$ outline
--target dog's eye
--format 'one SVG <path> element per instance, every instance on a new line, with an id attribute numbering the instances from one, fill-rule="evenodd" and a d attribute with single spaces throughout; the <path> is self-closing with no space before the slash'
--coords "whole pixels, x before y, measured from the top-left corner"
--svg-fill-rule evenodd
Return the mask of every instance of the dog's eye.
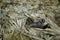
<path id="1" fill-rule="evenodd" d="M 40 19 L 39 22 L 41 23 L 45 23 L 45 19 Z"/>

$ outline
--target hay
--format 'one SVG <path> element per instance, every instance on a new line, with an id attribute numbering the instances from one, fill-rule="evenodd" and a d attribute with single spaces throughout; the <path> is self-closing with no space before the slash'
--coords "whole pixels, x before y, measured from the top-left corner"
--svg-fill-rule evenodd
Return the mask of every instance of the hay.
<path id="1" fill-rule="evenodd" d="M 14 1 L 10 0 L 1 0 L 0 3 L 1 4 L 0 7 L 0 17 L 1 15 L 0 20 L 0 40 L 60 40 L 60 27 L 54 22 L 58 22 L 55 20 L 55 11 L 57 13 L 58 11 L 58 14 L 60 9 L 59 8 L 60 6 L 55 6 L 58 5 L 59 1 L 58 3 L 58 0 L 54 0 L 56 1 L 52 0 L 51 1 L 49 0 L 44 1 L 46 0 L 12 0 Z M 46 20 L 45 24 L 49 23 L 51 28 L 52 29 L 48 28 L 47 29 L 35 28 L 31 28 L 28 24 L 27 26 L 26 21 L 29 16 L 30 18 L 34 19 L 34 22 L 36 22 L 41 19 L 45 19 Z M 54 4 L 51 4 L 52 3 Z"/>

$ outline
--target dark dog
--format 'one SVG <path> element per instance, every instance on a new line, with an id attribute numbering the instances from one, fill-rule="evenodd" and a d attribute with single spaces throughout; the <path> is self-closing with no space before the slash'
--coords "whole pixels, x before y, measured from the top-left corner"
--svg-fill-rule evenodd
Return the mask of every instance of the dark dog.
<path id="1" fill-rule="evenodd" d="M 35 28 L 42 28 L 43 29 L 50 28 L 50 27 L 49 23 L 48 23 L 44 25 L 45 21 L 45 19 L 41 19 L 37 22 L 35 22 L 30 18 L 26 21 L 29 21 L 27 23 L 30 27 Z"/>

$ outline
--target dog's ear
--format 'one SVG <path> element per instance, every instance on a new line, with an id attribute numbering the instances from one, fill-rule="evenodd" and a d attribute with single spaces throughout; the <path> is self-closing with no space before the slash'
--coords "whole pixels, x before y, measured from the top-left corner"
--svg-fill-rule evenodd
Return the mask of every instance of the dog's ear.
<path id="1" fill-rule="evenodd" d="M 29 25 L 35 22 L 34 21 L 32 18 L 28 17 L 26 21 L 26 24 Z"/>
<path id="2" fill-rule="evenodd" d="M 59 2 L 60 5 L 60 0 L 58 0 Z"/>

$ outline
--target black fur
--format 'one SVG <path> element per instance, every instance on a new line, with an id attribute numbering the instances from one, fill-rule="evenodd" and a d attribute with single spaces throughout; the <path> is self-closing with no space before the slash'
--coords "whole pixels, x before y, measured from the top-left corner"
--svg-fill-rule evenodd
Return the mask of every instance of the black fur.
<path id="1" fill-rule="evenodd" d="M 32 18 L 28 17 L 26 21 L 26 24 L 29 25 L 35 22 L 34 21 Z"/>
<path id="2" fill-rule="evenodd" d="M 34 22 L 33 19 L 29 18 L 28 17 L 26 24 L 33 28 L 42 28 L 43 29 L 50 28 L 50 26 L 48 22 L 46 25 L 44 25 L 45 21 L 45 19 L 41 19 L 37 22 Z"/>

